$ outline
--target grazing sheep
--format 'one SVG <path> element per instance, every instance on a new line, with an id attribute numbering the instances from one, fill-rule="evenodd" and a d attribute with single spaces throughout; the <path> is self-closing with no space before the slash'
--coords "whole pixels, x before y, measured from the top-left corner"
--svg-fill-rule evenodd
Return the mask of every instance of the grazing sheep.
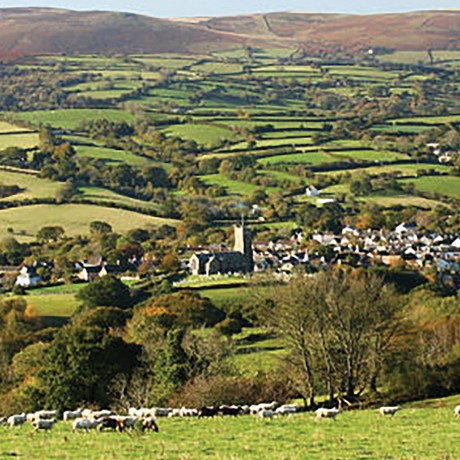
<path id="1" fill-rule="evenodd" d="M 72 429 L 74 432 L 78 430 L 84 430 L 89 433 L 89 430 L 97 428 L 100 422 L 99 420 L 86 418 L 78 418 L 76 419 L 75 419 L 72 425 Z"/>
<path id="2" fill-rule="evenodd" d="M 114 417 L 117 421 L 119 423 L 119 427 L 120 431 L 124 431 L 126 429 L 130 429 L 134 428 L 135 425 L 139 419 L 139 417 L 125 416 L 114 416 Z"/>
<path id="3" fill-rule="evenodd" d="M 63 414 L 63 421 L 68 421 L 77 419 L 82 417 L 82 409 L 78 409 L 75 411 L 65 411 Z"/>
<path id="4" fill-rule="evenodd" d="M 397 412 L 401 410 L 401 407 L 399 406 L 384 406 L 379 408 L 379 412 L 381 416 L 389 415 L 394 416 L 396 413 Z"/>
<path id="5" fill-rule="evenodd" d="M 223 405 L 225 406 L 220 406 L 218 410 L 223 416 L 237 416 L 241 414 L 243 409 L 239 406 L 227 406 Z"/>
<path id="6" fill-rule="evenodd" d="M 105 429 L 117 430 L 122 431 L 122 428 L 120 422 L 114 417 L 107 417 L 102 419 L 101 419 L 99 424 L 97 428 L 98 430 L 99 431 L 103 431 Z"/>
<path id="7" fill-rule="evenodd" d="M 51 430 L 58 420 L 54 419 L 49 419 L 51 420 L 45 419 L 38 419 L 33 422 L 33 426 L 34 426 L 36 432 L 41 431 L 39 430 L 47 431 Z"/>
<path id="8" fill-rule="evenodd" d="M 159 432 L 159 428 L 156 422 L 156 421 L 155 417 L 149 417 L 142 420 L 142 427 L 143 431 L 149 430 L 149 429 L 156 432 Z"/>
<path id="9" fill-rule="evenodd" d="M 274 401 L 271 403 L 262 403 L 250 406 L 249 409 L 251 415 L 255 415 L 259 413 L 262 410 L 275 410 L 275 409 L 278 405 L 278 403 Z"/>
<path id="10" fill-rule="evenodd" d="M 320 408 L 315 411 L 316 417 L 317 419 L 330 418 L 334 420 L 337 415 L 341 412 L 340 409 L 336 408 L 326 409 L 328 408 Z"/>
<path id="11" fill-rule="evenodd" d="M 30 423 L 36 422 L 35 421 L 40 419 L 40 418 L 37 414 L 39 413 L 35 412 L 37 413 L 28 413 L 26 416 L 26 421 Z"/>
<path id="12" fill-rule="evenodd" d="M 98 419 L 111 416 L 112 414 L 113 416 L 113 412 L 109 410 L 101 410 L 99 411 L 92 411 L 91 418 Z"/>
<path id="13" fill-rule="evenodd" d="M 300 406 L 296 405 L 285 405 L 278 407 L 275 411 L 275 413 L 278 415 L 288 415 L 296 413 L 300 410 Z"/>
<path id="14" fill-rule="evenodd" d="M 216 416 L 219 412 L 219 408 L 213 407 L 214 406 L 211 406 L 207 407 L 203 407 L 199 410 L 198 415 L 199 418 L 208 417 L 212 417 Z"/>
<path id="15" fill-rule="evenodd" d="M 44 420 L 48 420 L 53 419 L 57 417 L 57 411 L 55 410 L 50 411 L 48 410 L 40 410 L 42 411 L 38 411 L 34 414 L 36 415 L 38 419 Z"/>
<path id="16" fill-rule="evenodd" d="M 454 414 L 457 418 L 460 417 L 460 405 L 457 405 L 454 409 Z"/>
<path id="17" fill-rule="evenodd" d="M 167 417 L 172 410 L 173 409 L 167 408 L 154 408 L 153 411 L 153 416 L 156 417 Z"/>
<path id="18" fill-rule="evenodd" d="M 272 420 L 274 415 L 275 415 L 275 411 L 267 409 L 263 409 L 259 411 L 257 415 L 258 415 L 259 419 L 268 419 Z"/>
<path id="19" fill-rule="evenodd" d="M 8 425 L 11 427 L 23 425 L 26 421 L 26 417 L 27 417 L 25 413 L 21 413 L 23 414 L 18 414 L 10 416 L 7 420 Z"/>

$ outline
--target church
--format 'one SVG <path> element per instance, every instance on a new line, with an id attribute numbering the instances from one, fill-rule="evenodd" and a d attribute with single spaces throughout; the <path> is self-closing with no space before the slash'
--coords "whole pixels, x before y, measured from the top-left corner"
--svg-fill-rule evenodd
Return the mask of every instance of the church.
<path id="1" fill-rule="evenodd" d="M 253 271 L 254 267 L 252 246 L 251 231 L 243 224 L 234 226 L 234 235 L 235 242 L 233 251 L 225 252 L 200 252 L 193 255 L 190 260 L 190 270 L 193 275 L 208 275 L 219 274 L 242 273 L 249 273 Z"/>

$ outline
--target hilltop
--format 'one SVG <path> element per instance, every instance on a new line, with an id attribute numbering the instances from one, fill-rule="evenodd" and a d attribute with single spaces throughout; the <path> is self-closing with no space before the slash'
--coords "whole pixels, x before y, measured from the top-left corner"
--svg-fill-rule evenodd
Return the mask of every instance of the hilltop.
<path id="1" fill-rule="evenodd" d="M 397 14 L 361 15 L 288 13 L 278 13 L 209 18 L 177 19 L 159 19 L 137 14 L 99 11 L 83 12 L 45 8 L 9 8 L 0 10 L 0 57 L 9 57 L 20 54 L 137 53 L 181 53 L 190 54 L 253 46 L 289 47 L 311 45 L 338 45 L 350 48 L 379 47 L 401 50 L 454 49 L 459 47 L 460 29 L 460 11 L 432 11 Z"/>

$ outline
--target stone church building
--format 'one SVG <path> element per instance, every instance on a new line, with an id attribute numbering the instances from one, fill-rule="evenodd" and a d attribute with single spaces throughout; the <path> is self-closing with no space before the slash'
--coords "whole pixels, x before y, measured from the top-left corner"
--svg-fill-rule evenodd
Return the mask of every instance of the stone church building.
<path id="1" fill-rule="evenodd" d="M 234 226 L 234 233 L 235 237 L 234 250 L 227 252 L 202 252 L 194 254 L 190 260 L 190 270 L 193 275 L 206 275 L 219 274 L 242 273 L 249 273 L 253 271 L 254 267 L 251 234 L 248 228 L 243 224 Z"/>

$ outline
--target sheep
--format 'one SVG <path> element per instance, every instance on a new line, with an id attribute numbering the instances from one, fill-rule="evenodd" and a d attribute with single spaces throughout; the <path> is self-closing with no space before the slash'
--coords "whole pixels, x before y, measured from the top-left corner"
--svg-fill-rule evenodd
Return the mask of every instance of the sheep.
<path id="1" fill-rule="evenodd" d="M 139 419 L 139 417 L 125 416 L 115 416 L 112 418 L 116 419 L 119 424 L 119 428 L 121 432 L 125 429 L 130 429 L 134 428 L 135 425 Z"/>
<path id="2" fill-rule="evenodd" d="M 336 408 L 326 409 L 328 408 L 320 408 L 315 411 L 316 417 L 318 420 L 324 418 L 330 418 L 334 420 L 337 415 L 341 412 L 340 409 Z"/>
<path id="3" fill-rule="evenodd" d="M 275 413 L 278 415 L 288 415 L 296 413 L 300 408 L 300 406 L 296 405 L 285 405 L 278 407 L 275 411 Z"/>
<path id="4" fill-rule="evenodd" d="M 379 412 L 381 416 L 389 415 L 393 416 L 400 410 L 401 410 L 400 406 L 384 406 L 379 408 Z"/>
<path id="5" fill-rule="evenodd" d="M 198 410 L 194 409 L 190 409 L 183 407 L 182 407 L 179 412 L 179 416 L 182 417 L 191 417 L 198 416 Z"/>
<path id="6" fill-rule="evenodd" d="M 65 411 L 63 414 L 63 420 L 66 421 L 74 420 L 81 417 L 82 415 L 82 409 L 78 409 L 75 411 Z"/>
<path id="7" fill-rule="evenodd" d="M 156 417 L 167 417 L 172 410 L 173 409 L 167 408 L 154 408 L 153 411 L 153 416 Z"/>
<path id="8" fill-rule="evenodd" d="M 32 423 L 39 419 L 40 417 L 38 416 L 36 412 L 34 413 L 28 413 L 26 416 L 26 421 L 30 423 Z"/>
<path id="9" fill-rule="evenodd" d="M 111 416 L 113 413 L 112 411 L 108 410 L 102 410 L 98 411 L 92 411 L 91 418 L 98 419 Z"/>
<path id="10" fill-rule="evenodd" d="M 275 415 L 275 411 L 274 410 L 266 409 L 262 409 L 258 412 L 257 416 L 258 414 L 259 419 L 263 420 L 264 419 L 268 419 L 272 420 L 274 415 Z"/>
<path id="11" fill-rule="evenodd" d="M 176 417 L 182 416 L 181 415 L 181 409 L 173 409 L 169 412 L 168 416 L 169 418 Z"/>
<path id="12" fill-rule="evenodd" d="M 92 429 L 96 429 L 100 422 L 100 421 L 96 419 L 82 418 L 79 418 L 75 419 L 72 425 L 72 429 L 74 432 L 78 430 L 84 430 L 87 432 Z"/>
<path id="13" fill-rule="evenodd" d="M 34 414 L 36 415 L 38 419 L 47 420 L 49 420 L 57 417 L 57 411 L 55 410 L 47 411 L 49 410 L 40 410 L 42 411 L 38 411 Z"/>
<path id="14" fill-rule="evenodd" d="M 275 410 L 278 405 L 278 403 L 274 401 L 271 403 L 261 403 L 256 405 L 252 405 L 249 407 L 250 413 L 251 415 L 255 415 L 259 413 L 260 410 Z"/>
<path id="15" fill-rule="evenodd" d="M 23 414 L 17 414 L 10 416 L 7 420 L 8 425 L 11 427 L 23 425 L 26 421 L 26 417 L 27 417 L 25 413 L 21 413 Z"/>
<path id="16" fill-rule="evenodd" d="M 34 429 L 35 427 L 35 432 L 38 432 L 40 430 L 51 430 L 55 424 L 56 424 L 57 420 L 53 418 L 48 420 L 42 419 L 35 420 L 33 423 Z"/>
<path id="17" fill-rule="evenodd" d="M 97 427 L 98 431 L 102 431 L 105 429 L 109 429 L 122 431 L 122 428 L 120 422 L 114 417 L 107 417 L 102 419 Z"/>
<path id="18" fill-rule="evenodd" d="M 460 417 L 460 405 L 457 405 L 454 409 L 454 414 L 457 418 Z"/>
<path id="19" fill-rule="evenodd" d="M 151 429 L 152 431 L 159 432 L 159 428 L 156 422 L 156 421 L 155 417 L 148 417 L 142 420 L 142 427 L 143 431 L 145 431 Z"/>

